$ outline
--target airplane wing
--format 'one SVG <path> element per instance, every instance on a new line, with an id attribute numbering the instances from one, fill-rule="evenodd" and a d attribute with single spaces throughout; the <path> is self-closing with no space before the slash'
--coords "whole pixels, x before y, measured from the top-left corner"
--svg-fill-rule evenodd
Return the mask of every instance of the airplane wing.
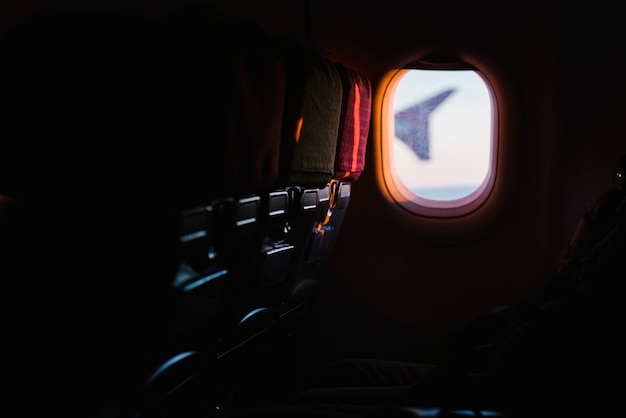
<path id="1" fill-rule="evenodd" d="M 421 160 L 430 160 L 429 129 L 429 121 L 431 112 L 436 108 L 451 94 L 456 90 L 450 89 L 421 102 L 401 112 L 396 113 L 394 126 L 395 130 L 395 136 L 410 146 Z"/>

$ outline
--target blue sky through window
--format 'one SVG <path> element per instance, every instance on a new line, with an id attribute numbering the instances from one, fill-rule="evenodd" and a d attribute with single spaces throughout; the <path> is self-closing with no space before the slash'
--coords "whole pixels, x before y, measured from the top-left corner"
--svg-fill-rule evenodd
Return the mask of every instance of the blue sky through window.
<path id="1" fill-rule="evenodd" d="M 420 197 L 433 200 L 456 200 L 467 196 L 479 187 L 489 173 L 492 152 L 492 105 L 490 93 L 484 81 L 474 70 L 409 70 L 400 80 L 395 91 L 394 108 L 396 134 L 393 145 L 393 152 L 396 174 L 408 189 Z M 412 135 L 406 132 L 413 130 Z M 412 128 L 406 125 L 414 124 Z"/>

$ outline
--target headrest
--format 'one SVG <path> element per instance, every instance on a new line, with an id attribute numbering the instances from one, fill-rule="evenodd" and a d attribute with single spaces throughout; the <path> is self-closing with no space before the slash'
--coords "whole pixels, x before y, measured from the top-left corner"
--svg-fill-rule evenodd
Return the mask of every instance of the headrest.
<path id="1" fill-rule="evenodd" d="M 364 168 L 365 162 L 366 146 L 370 127 L 371 109 L 371 83 L 366 77 L 339 63 L 334 64 L 342 80 L 343 90 L 343 96 L 340 121 L 338 131 L 338 140 L 335 164 L 334 178 L 339 179 L 357 180 Z"/>
<path id="2" fill-rule="evenodd" d="M 324 187 L 330 180 L 334 172 L 334 167 L 339 119 L 341 114 L 342 84 L 335 66 L 313 49 L 298 43 L 281 40 L 277 43 L 285 61 L 286 77 L 286 93 L 280 159 L 280 185 L 296 184 L 308 187 Z"/>

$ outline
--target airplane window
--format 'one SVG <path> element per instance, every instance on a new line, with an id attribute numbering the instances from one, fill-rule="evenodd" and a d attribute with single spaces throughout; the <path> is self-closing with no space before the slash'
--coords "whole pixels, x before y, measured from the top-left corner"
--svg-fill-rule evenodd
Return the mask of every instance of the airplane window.
<path id="1" fill-rule="evenodd" d="M 472 69 L 462 68 L 458 69 L 404 69 L 397 72 L 390 80 L 390 93 L 384 97 L 394 122 L 388 123 L 391 140 L 387 140 L 389 172 L 396 192 L 402 197 L 398 200 L 413 202 L 412 210 L 419 212 L 422 207 L 424 212 L 436 216 L 446 216 L 445 211 L 438 213 L 430 209 L 458 209 L 475 207 L 477 202 L 485 199 L 493 182 L 491 175 L 494 171 L 494 103 L 491 89 L 479 71 Z M 459 215 L 462 211 L 456 210 L 448 213 Z"/>

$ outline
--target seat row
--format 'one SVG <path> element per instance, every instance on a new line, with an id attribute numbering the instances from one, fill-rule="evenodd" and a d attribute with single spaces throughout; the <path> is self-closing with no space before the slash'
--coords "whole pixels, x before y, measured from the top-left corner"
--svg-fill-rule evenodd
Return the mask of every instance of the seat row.
<path id="1" fill-rule="evenodd" d="M 288 37 L 273 38 L 252 20 L 222 15 L 206 8 L 182 8 L 157 17 L 125 12 L 88 12 L 46 11 L 5 32 L 0 42 L 1 123 L 3 131 L 0 193 L 21 200 L 23 214 L 14 220 L 14 235 L 4 235 L 2 251 L 17 295 L 26 290 L 37 311 L 47 314 L 23 325 L 36 335 L 53 323 L 58 332 L 58 343 L 37 354 L 30 367 L 59 372 L 53 364 L 62 361 L 80 384 L 75 391 L 101 395 L 92 405 L 144 391 L 147 380 L 152 391 L 151 402 L 168 394 L 210 362 L 231 356 L 243 346 L 253 347 L 255 338 L 290 320 L 315 294 L 349 202 L 351 185 L 363 171 L 371 105 L 371 85 L 363 75 Z M 89 376 L 64 349 L 78 343 L 95 366 Z M 82 318 L 78 328 L 72 318 Z"/>

